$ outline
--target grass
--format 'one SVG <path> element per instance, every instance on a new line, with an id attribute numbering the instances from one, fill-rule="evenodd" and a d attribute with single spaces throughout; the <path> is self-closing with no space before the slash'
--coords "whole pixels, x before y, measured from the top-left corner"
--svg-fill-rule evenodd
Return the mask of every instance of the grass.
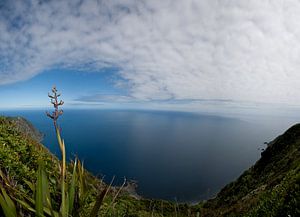
<path id="1" fill-rule="evenodd" d="M 217 197 L 204 204 L 202 211 L 202 216 L 279 216 L 300 216 L 300 167 L 300 126 L 299 124 L 292 127 L 285 133 L 274 140 L 262 154 L 261 158 L 256 164 L 246 171 L 235 181 L 229 184 L 223 188 Z"/>

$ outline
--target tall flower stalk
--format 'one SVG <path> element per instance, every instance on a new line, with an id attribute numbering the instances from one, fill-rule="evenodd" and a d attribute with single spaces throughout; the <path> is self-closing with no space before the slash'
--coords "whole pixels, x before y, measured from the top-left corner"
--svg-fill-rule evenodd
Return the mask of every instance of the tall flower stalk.
<path id="1" fill-rule="evenodd" d="M 52 103 L 54 107 L 54 111 L 52 113 L 46 112 L 47 116 L 51 118 L 53 121 L 56 133 L 56 134 L 60 149 L 62 158 L 61 165 L 61 201 L 61 213 L 63 217 L 68 215 L 67 201 L 66 194 L 66 186 L 65 182 L 66 176 L 66 156 L 64 140 L 61 137 L 60 131 L 61 131 L 57 121 L 59 117 L 63 114 L 63 110 L 58 107 L 63 106 L 64 102 L 63 101 L 58 99 L 61 95 L 62 94 L 58 93 L 56 88 L 55 85 L 52 89 L 52 94 L 48 93 L 48 97 L 51 99 L 51 103 Z"/>
<path id="2" fill-rule="evenodd" d="M 89 195 L 90 188 L 88 186 L 84 168 L 80 161 L 76 158 L 73 164 L 73 171 L 70 177 L 71 179 L 69 183 L 67 182 L 66 154 L 64 141 L 61 137 L 61 130 L 58 124 L 58 118 L 63 114 L 63 110 L 59 108 L 65 103 L 63 101 L 58 99 L 61 94 L 58 93 L 55 85 L 52 89 L 52 93 L 48 95 L 55 109 L 51 113 L 46 112 L 47 116 L 51 118 L 53 122 L 62 157 L 60 168 L 61 175 L 60 179 L 61 189 L 61 203 L 60 210 L 54 210 L 51 203 L 51 197 L 48 179 L 42 159 L 38 161 L 37 179 L 35 184 L 29 182 L 26 182 L 34 193 L 34 197 L 27 197 L 22 191 L 18 192 L 20 198 L 15 198 L 8 195 L 5 188 L 0 184 L 0 207 L 2 208 L 3 212 L 6 217 L 11 217 L 24 216 L 18 208 L 21 207 L 29 212 L 33 212 L 36 217 L 43 217 L 47 216 L 56 217 L 64 217 L 79 216 L 79 211 L 84 209 L 84 206 Z M 95 199 L 93 207 L 90 211 L 89 217 L 98 216 L 100 208 L 103 203 L 104 199 L 111 187 L 112 183 L 111 181 L 110 185 L 106 186 L 103 190 L 99 191 L 98 195 Z M 121 190 L 119 190 L 111 203 L 113 204 L 117 196 Z M 3 175 L 0 169 L 0 178 L 4 181 Z M 15 206 L 15 201 L 19 205 Z M 32 205 L 36 205 L 34 209 Z"/>

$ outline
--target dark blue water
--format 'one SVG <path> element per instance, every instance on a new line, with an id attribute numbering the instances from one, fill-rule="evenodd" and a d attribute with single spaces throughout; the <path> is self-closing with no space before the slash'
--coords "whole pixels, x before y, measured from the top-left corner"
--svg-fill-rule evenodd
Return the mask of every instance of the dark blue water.
<path id="1" fill-rule="evenodd" d="M 104 176 L 105 181 L 109 182 L 116 175 L 116 184 L 121 183 L 124 177 L 138 181 L 138 193 L 146 197 L 165 199 L 190 202 L 210 198 L 226 184 L 233 180 L 256 161 L 261 156 L 258 148 L 262 148 L 265 141 L 269 141 L 283 131 L 285 126 L 278 124 L 264 125 L 238 119 L 176 112 L 132 111 L 100 110 L 66 110 L 60 121 L 63 137 L 67 146 L 68 157 L 73 157 L 76 153 L 84 163 L 86 168 L 96 175 Z M 51 120 L 45 116 L 44 111 L 9 111 L 1 114 L 16 116 L 23 116 L 28 119 L 41 131 L 45 134 L 44 144 L 54 153 L 59 155 L 59 149 L 55 138 L 53 126 Z"/>

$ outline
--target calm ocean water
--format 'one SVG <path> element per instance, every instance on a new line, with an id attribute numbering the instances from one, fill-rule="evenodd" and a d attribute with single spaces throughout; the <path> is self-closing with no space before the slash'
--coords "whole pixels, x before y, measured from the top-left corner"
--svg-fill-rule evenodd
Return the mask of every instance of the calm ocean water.
<path id="1" fill-rule="evenodd" d="M 225 185 L 237 177 L 260 157 L 260 148 L 264 147 L 263 143 L 272 139 L 283 132 L 291 124 L 289 120 L 285 121 L 270 122 L 262 124 L 238 119 L 177 112 L 141 111 L 93 110 L 66 110 L 60 121 L 63 136 L 66 144 L 69 158 L 77 154 L 84 162 L 86 168 L 96 175 L 103 176 L 107 183 L 115 176 L 116 180 L 115 184 L 122 183 L 123 177 L 138 181 L 138 193 L 146 197 L 191 202 L 211 197 Z M 0 114 L 15 116 L 22 116 L 28 119 L 41 131 L 45 134 L 44 144 L 54 153 L 59 155 L 59 150 L 57 145 L 51 120 L 45 116 L 44 111 L 8 111 Z"/>

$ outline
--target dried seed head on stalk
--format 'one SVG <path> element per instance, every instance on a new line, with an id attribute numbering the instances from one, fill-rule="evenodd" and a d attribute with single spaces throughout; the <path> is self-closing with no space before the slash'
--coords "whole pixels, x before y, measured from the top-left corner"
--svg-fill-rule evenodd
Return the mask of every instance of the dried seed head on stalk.
<path id="1" fill-rule="evenodd" d="M 48 95 L 48 96 L 51 100 L 51 104 L 52 103 L 55 109 L 51 114 L 48 112 L 46 112 L 47 116 L 53 119 L 54 123 L 56 123 L 57 119 L 63 114 L 63 110 L 58 108 L 64 104 L 65 103 L 61 100 L 58 100 L 58 96 L 59 98 L 61 94 L 57 92 L 56 86 L 53 86 L 52 91 L 52 96 L 49 92 Z"/>

